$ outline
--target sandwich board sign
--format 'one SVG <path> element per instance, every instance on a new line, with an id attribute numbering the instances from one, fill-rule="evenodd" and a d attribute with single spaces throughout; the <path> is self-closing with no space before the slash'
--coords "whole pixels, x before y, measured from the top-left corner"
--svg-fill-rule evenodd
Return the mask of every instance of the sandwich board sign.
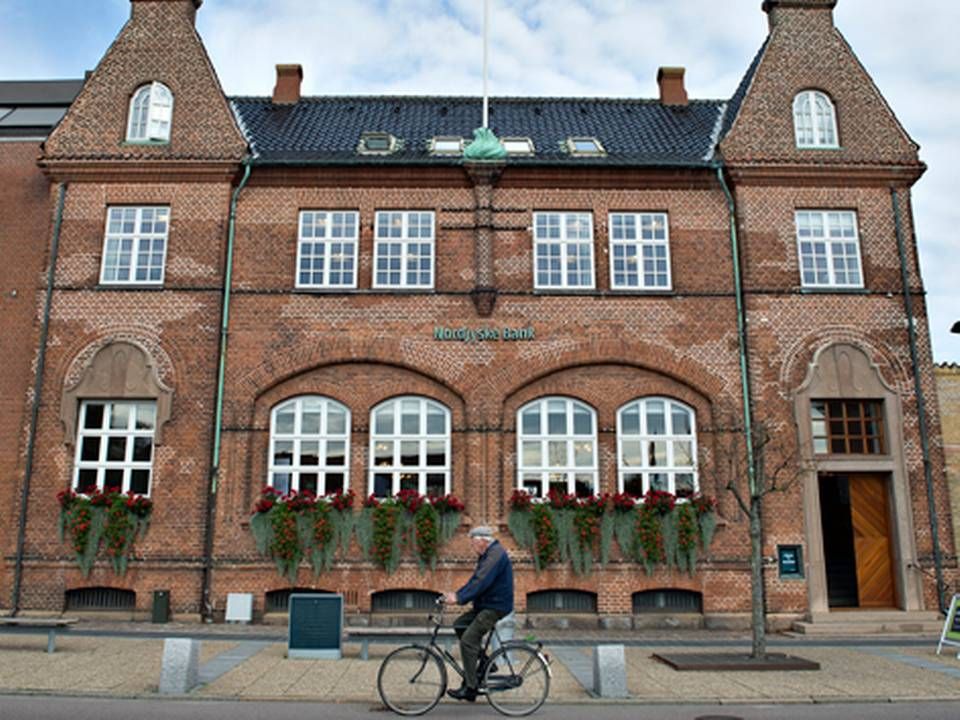
<path id="1" fill-rule="evenodd" d="M 339 594 L 323 594 L 295 593 L 290 596 L 288 626 L 288 658 L 324 659 L 342 659 L 343 614 L 343 596 Z"/>
<path id="2" fill-rule="evenodd" d="M 937 651 L 939 655 L 944 645 L 948 645 L 960 647 L 960 594 L 955 594 L 952 599 L 948 610 Z M 958 652 L 957 658 L 960 659 L 960 652 Z"/>

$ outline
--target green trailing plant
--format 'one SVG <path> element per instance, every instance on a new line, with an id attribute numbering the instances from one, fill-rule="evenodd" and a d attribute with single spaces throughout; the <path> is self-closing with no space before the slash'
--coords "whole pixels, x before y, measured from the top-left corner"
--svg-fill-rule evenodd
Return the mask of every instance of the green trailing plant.
<path id="1" fill-rule="evenodd" d="M 697 510 L 692 503 L 678 504 L 673 513 L 673 525 L 676 535 L 675 560 L 677 567 L 682 571 L 694 574 L 698 554 L 699 528 Z"/>
<path id="2" fill-rule="evenodd" d="M 96 491 L 89 495 L 79 495 L 70 490 L 59 492 L 57 498 L 61 510 L 58 525 L 60 541 L 68 540 L 83 577 L 89 577 L 99 550 L 103 548 L 114 572 L 120 576 L 125 575 L 136 540 L 143 538 L 148 528 L 153 505 L 151 499 L 132 493 L 123 494 L 116 492 L 103 493 Z"/>
<path id="3" fill-rule="evenodd" d="M 553 519 L 553 515 L 548 506 L 541 504 L 532 505 L 530 522 L 533 539 L 532 551 L 536 570 L 538 571 L 553 561 L 558 554 L 558 532 Z"/>

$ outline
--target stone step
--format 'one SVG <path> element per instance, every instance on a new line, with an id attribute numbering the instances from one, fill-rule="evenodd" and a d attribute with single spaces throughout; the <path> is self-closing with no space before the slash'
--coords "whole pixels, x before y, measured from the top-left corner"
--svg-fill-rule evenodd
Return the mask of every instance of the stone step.
<path id="1" fill-rule="evenodd" d="M 814 613 L 810 621 L 797 621 L 792 624 L 792 631 L 806 635 L 841 636 L 853 636 L 887 634 L 937 634 L 942 628 L 942 619 L 937 612 L 919 611 L 852 611 L 832 613 Z"/>

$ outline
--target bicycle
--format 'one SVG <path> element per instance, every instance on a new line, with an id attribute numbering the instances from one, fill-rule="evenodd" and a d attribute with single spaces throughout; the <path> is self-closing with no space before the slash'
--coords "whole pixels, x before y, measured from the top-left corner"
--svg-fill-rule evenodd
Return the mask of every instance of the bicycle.
<path id="1" fill-rule="evenodd" d="M 422 715 L 434 708 L 445 694 L 448 684 L 446 664 L 450 665 L 459 677 L 464 678 L 464 670 L 448 650 L 437 643 L 437 636 L 442 625 L 445 607 L 442 596 L 435 601 L 439 611 L 428 616 L 435 627 L 428 643 L 404 645 L 388 654 L 379 668 L 377 679 L 378 692 L 385 706 L 397 714 L 408 716 Z M 523 641 L 502 641 L 495 627 L 487 636 L 478 663 L 478 695 L 483 695 L 496 710 L 505 716 L 526 716 L 540 708 L 548 696 L 552 674 L 548 658 L 542 653 L 542 643 L 533 644 Z M 492 655 L 488 655 L 489 645 L 495 636 L 499 646 Z"/>

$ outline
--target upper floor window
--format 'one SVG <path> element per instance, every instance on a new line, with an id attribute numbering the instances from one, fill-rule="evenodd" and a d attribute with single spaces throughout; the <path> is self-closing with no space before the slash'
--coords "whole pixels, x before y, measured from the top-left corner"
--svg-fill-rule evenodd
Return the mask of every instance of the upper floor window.
<path id="1" fill-rule="evenodd" d="M 546 496 L 551 490 L 583 497 L 598 493 L 598 475 L 596 421 L 595 411 L 586 404 L 569 398 L 551 397 L 529 403 L 518 411 L 517 426 L 518 449 L 517 486 L 536 497 Z"/>
<path id="2" fill-rule="evenodd" d="M 169 142 L 170 136 L 173 105 L 173 96 L 169 88 L 157 81 L 136 90 L 130 103 L 127 138 L 130 142 L 152 141 L 157 142 Z"/>
<path id="3" fill-rule="evenodd" d="M 574 156 L 604 156 L 606 152 L 601 142 L 596 137 L 569 137 L 566 142 L 569 153 Z"/>
<path id="4" fill-rule="evenodd" d="M 793 107 L 796 144 L 798 148 L 838 148 L 838 144 L 834 106 L 828 96 L 821 92 L 810 90 L 799 93 L 795 98 Z"/>
<path id="5" fill-rule="evenodd" d="M 811 414 L 813 445 L 815 454 L 886 454 L 883 427 L 882 402 L 873 400 L 814 400 L 811 404 Z"/>
<path id="6" fill-rule="evenodd" d="M 617 419 L 618 463 L 618 486 L 620 491 L 640 498 L 650 490 L 668 491 L 681 498 L 692 496 L 698 489 L 696 462 L 697 455 L 695 417 L 693 410 L 682 403 L 664 398 L 645 398 L 631 402 L 619 410 Z"/>
<path id="7" fill-rule="evenodd" d="M 534 212 L 534 259 L 535 289 L 588 289 L 594 287 L 593 261 L 593 238 L 592 215 L 588 213 Z"/>
<path id="8" fill-rule="evenodd" d="M 669 289 L 671 285 L 669 253 L 669 234 L 666 213 L 611 213 L 610 220 L 611 287 L 615 289 Z"/>
<path id="9" fill-rule="evenodd" d="M 81 402 L 76 445 L 74 484 L 75 492 L 87 494 L 97 491 L 132 492 L 146 496 L 150 491 L 156 415 L 156 401 L 126 401 L 98 400 Z"/>
<path id="10" fill-rule="evenodd" d="M 381 211 L 376 213 L 375 227 L 374 270 L 374 287 L 415 288 L 432 288 L 434 283 L 434 213 L 417 211 Z"/>
<path id="11" fill-rule="evenodd" d="M 304 396 L 292 399 L 277 406 L 271 413 L 270 450 L 268 484 L 284 493 L 294 490 L 302 493 L 308 491 L 318 496 L 345 490 L 349 487 L 349 465 L 350 413 L 346 407 L 331 399 L 315 396 Z"/>
<path id="12" fill-rule="evenodd" d="M 361 135 L 357 150 L 359 154 L 376 155 L 387 155 L 392 153 L 398 149 L 399 143 L 397 139 L 392 134 L 384 132 L 364 132 Z"/>
<path id="13" fill-rule="evenodd" d="M 803 287 L 851 287 L 858 288 L 863 286 L 856 214 L 851 211 L 821 211 L 805 210 L 796 212 L 795 219 Z"/>
<path id="14" fill-rule="evenodd" d="M 402 490 L 413 490 L 426 495 L 443 495 L 450 492 L 450 411 L 435 401 L 417 397 L 402 397 L 382 403 L 371 411 L 370 454 L 370 492 L 379 497 L 391 496 Z"/>
<path id="15" fill-rule="evenodd" d="M 430 153 L 433 155 L 462 155 L 464 143 L 463 138 L 451 136 L 439 136 L 431 139 L 430 144 Z"/>
<path id="16" fill-rule="evenodd" d="M 531 138 L 527 137 L 506 137 L 501 139 L 501 144 L 508 155 L 522 156 L 527 155 L 533 155 L 535 152 L 535 147 Z"/>
<path id="17" fill-rule="evenodd" d="M 101 272 L 101 283 L 134 284 L 162 284 L 163 280 L 170 211 L 168 207 L 108 207 L 107 222 Z"/>
<path id="18" fill-rule="evenodd" d="M 296 286 L 304 288 L 356 288 L 356 262 L 359 220 L 357 212 L 327 211 L 301 211 L 300 216 L 297 259 L 298 270 Z"/>

